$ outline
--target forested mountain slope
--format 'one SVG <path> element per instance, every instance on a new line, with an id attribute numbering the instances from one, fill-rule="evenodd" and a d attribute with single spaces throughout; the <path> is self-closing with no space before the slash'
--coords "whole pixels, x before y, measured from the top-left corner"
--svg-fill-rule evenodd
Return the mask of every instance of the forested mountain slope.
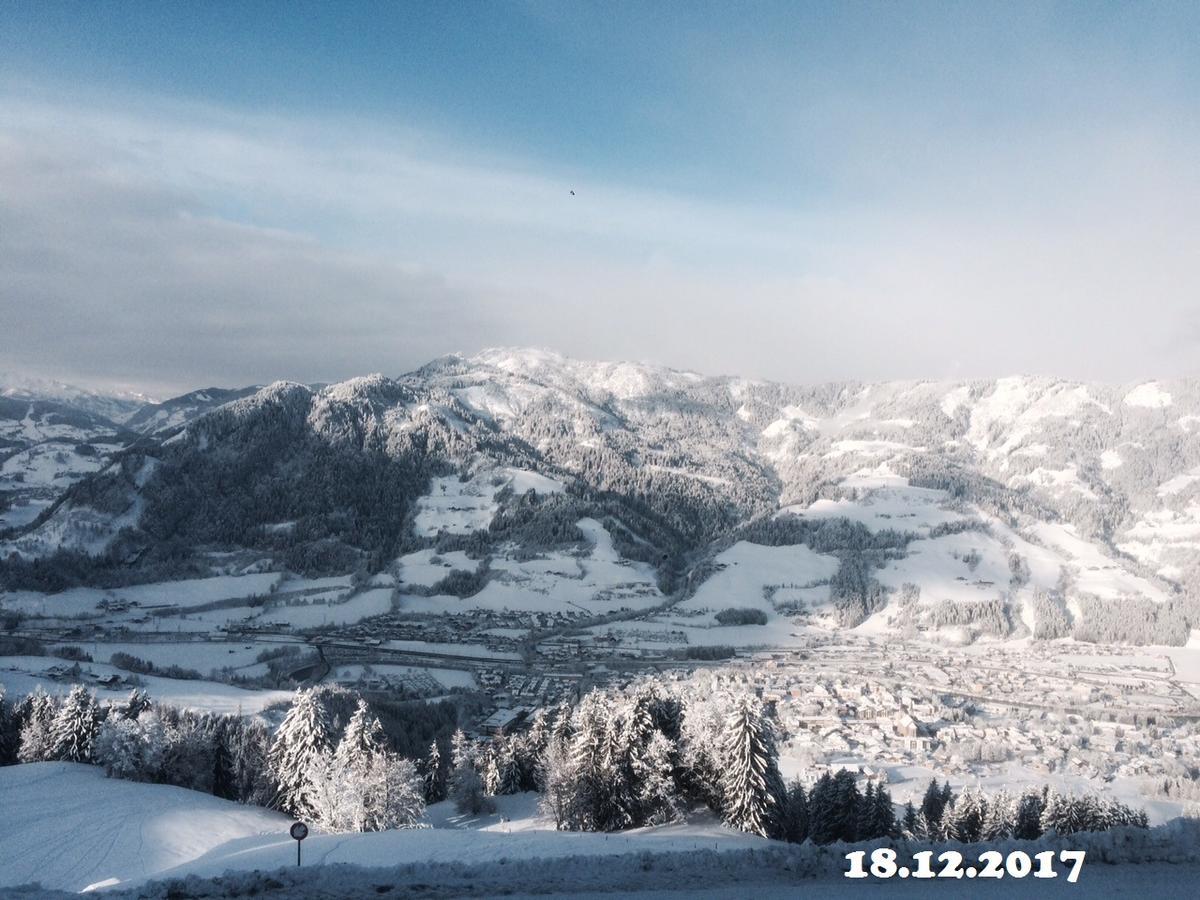
<path id="1" fill-rule="evenodd" d="M 750 546 L 806 548 L 830 559 L 791 581 L 756 582 L 754 601 L 776 612 L 827 618 L 840 626 L 964 628 L 1002 636 L 1024 634 L 1181 643 L 1200 625 L 1200 382 L 1186 380 L 1118 386 L 1073 383 L 1047 378 L 798 386 L 696 374 L 637 364 L 577 362 L 545 351 L 490 350 L 473 357 L 448 356 L 401 377 L 367 376 L 320 389 L 280 382 L 224 403 L 211 389 L 179 421 L 115 454 L 111 463 L 68 489 L 63 501 L 2 543 L 0 576 L 9 587 L 56 589 L 76 583 L 117 583 L 196 575 L 235 565 L 282 566 L 304 572 L 378 571 L 415 550 L 465 551 L 486 578 L 486 560 L 502 545 L 526 557 L 587 546 L 584 518 L 603 523 L 621 557 L 655 566 L 663 592 L 687 604 Z M 458 493 L 484 498 L 466 518 Z M 536 475 L 564 489 L 526 491 Z M 448 518 L 413 525 L 435 505 Z"/>

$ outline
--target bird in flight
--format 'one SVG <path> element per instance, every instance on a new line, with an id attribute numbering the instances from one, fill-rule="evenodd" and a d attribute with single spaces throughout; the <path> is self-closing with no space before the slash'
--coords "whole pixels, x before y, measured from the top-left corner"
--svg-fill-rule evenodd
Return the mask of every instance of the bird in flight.
<path id="1" fill-rule="evenodd" d="M 570 190 L 570 194 L 573 196 L 577 195 L 575 194 L 577 193 L 573 190 Z"/>

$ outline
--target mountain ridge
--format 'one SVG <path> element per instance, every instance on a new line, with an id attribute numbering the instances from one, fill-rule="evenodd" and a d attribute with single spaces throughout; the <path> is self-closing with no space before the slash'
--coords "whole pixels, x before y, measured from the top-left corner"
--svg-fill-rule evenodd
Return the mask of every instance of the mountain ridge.
<path id="1" fill-rule="evenodd" d="M 657 565 L 667 590 L 682 590 L 723 547 L 749 531 L 788 530 L 777 521 L 823 517 L 831 509 L 875 534 L 919 520 L 926 523 L 900 546 L 873 548 L 847 571 L 860 596 L 849 619 L 871 614 L 899 588 L 869 589 L 875 575 L 914 540 L 929 540 L 933 522 L 958 503 L 977 526 L 1012 532 L 1003 539 L 1014 545 L 1050 528 L 1064 579 L 1062 607 L 1075 597 L 1193 605 L 1200 569 L 1200 380 L 1174 379 L 1115 386 L 1034 376 L 965 381 L 839 382 L 808 386 L 686 372 L 638 363 L 578 361 L 544 350 L 496 348 L 471 356 L 447 355 L 395 378 L 374 374 L 320 387 L 280 381 L 256 390 L 204 393 L 210 405 L 114 454 L 110 465 L 78 481 L 54 510 L 8 535 L 0 555 L 18 558 L 7 573 L 65 551 L 129 560 L 164 559 L 168 545 L 200 566 L 197 549 L 267 554 L 279 564 L 316 571 L 376 568 L 417 545 L 410 524 L 432 477 L 455 473 L 466 480 L 503 467 L 541 473 L 567 485 L 567 494 L 522 507 L 520 498 L 504 499 L 492 524 L 475 537 L 445 536 L 438 546 L 494 547 L 520 517 L 529 549 L 574 540 L 571 516 L 609 519 L 621 552 Z M 875 516 L 885 502 L 897 506 L 894 520 Z M 1038 590 L 1053 590 L 1051 574 L 1042 573 Z M 299 522 L 280 537 L 276 522 Z M 847 544 L 841 559 L 866 551 Z"/>

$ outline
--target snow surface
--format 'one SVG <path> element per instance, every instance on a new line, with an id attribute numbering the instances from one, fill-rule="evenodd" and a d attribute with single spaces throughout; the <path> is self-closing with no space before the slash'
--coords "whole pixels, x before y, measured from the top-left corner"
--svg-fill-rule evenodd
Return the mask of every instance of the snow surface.
<path id="1" fill-rule="evenodd" d="M 248 690 L 212 681 L 175 679 L 151 675 L 137 675 L 140 685 L 154 700 L 181 707 L 224 714 L 254 714 L 275 703 L 291 701 L 293 692 L 274 690 Z M 0 656 L 0 681 L 9 696 L 21 696 L 33 692 L 39 685 L 49 694 L 66 696 L 73 683 L 57 680 L 44 673 L 52 666 L 70 667 L 71 663 L 51 657 Z M 130 688 L 125 686 L 109 689 L 83 678 L 83 682 L 94 690 L 99 699 L 119 700 L 128 696 Z M 100 676 L 114 674 L 125 676 L 130 674 L 108 664 L 96 663 L 81 663 L 81 670 Z"/>
<path id="2" fill-rule="evenodd" d="M 1172 405 L 1172 398 L 1171 394 L 1161 389 L 1157 382 L 1148 382 L 1134 388 L 1124 398 L 1124 403 L 1129 406 L 1147 408 L 1164 408 Z"/>
<path id="3" fill-rule="evenodd" d="M 243 805 L 181 788 L 108 779 L 99 767 L 67 763 L 37 763 L 0 768 L 0 791 L 4 810 L 0 820 L 0 889 L 37 881 L 46 887 L 78 891 L 103 881 L 141 879 L 173 869 L 232 841 L 285 831 L 291 821 L 281 814 L 258 807 Z"/>

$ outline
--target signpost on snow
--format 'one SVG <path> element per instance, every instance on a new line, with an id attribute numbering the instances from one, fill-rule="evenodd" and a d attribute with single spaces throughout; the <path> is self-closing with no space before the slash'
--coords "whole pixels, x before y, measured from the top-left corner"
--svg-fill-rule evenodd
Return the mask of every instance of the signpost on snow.
<path id="1" fill-rule="evenodd" d="M 290 835 L 297 843 L 297 866 L 301 866 L 301 843 L 308 835 L 308 828 L 303 822 L 295 822 L 290 829 Z"/>

